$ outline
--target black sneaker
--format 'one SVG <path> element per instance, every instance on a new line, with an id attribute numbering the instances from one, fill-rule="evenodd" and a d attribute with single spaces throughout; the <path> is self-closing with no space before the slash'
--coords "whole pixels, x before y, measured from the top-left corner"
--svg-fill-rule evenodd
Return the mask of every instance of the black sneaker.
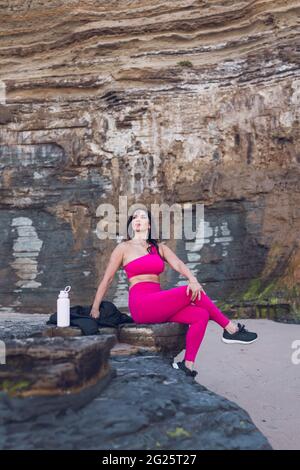
<path id="1" fill-rule="evenodd" d="M 179 369 L 185 372 L 186 374 L 186 375 L 194 377 L 198 374 L 198 372 L 194 370 L 192 370 L 185 365 L 185 360 L 178 362 L 172 362 L 172 367 L 175 369 Z"/>
<path id="2" fill-rule="evenodd" d="M 238 328 L 238 331 L 232 334 L 231 334 L 226 330 L 224 329 L 222 340 L 223 342 L 228 343 L 234 343 L 249 344 L 254 342 L 257 338 L 257 334 L 254 332 L 250 332 L 244 328 L 246 326 L 239 323 L 237 324 Z"/>

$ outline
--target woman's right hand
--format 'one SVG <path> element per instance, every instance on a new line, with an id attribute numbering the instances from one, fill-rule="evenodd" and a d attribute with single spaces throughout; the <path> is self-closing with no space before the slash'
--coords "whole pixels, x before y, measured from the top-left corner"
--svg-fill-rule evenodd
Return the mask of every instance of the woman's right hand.
<path id="1" fill-rule="evenodd" d="M 192 292 L 192 295 L 191 300 L 194 301 L 197 297 L 199 301 L 201 297 L 201 291 L 205 292 L 202 285 L 196 280 L 192 281 L 189 281 L 188 286 L 187 284 L 186 294 L 189 295 L 189 290 L 193 291 Z"/>
<path id="2" fill-rule="evenodd" d="M 99 310 L 100 309 L 97 309 L 94 307 L 93 306 L 90 312 L 90 316 L 96 319 L 99 318 L 100 313 Z"/>

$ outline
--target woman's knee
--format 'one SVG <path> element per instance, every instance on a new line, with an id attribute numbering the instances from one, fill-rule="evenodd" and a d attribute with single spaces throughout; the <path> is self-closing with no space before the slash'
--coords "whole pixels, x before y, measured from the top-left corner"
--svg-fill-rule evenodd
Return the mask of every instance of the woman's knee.
<path id="1" fill-rule="evenodd" d="M 195 314 L 193 317 L 193 321 L 190 323 L 196 323 L 207 324 L 210 319 L 210 315 L 208 311 L 206 309 L 195 307 Z"/>
<path id="2" fill-rule="evenodd" d="M 201 309 L 201 313 L 200 315 L 201 321 L 205 322 L 207 324 L 210 319 L 210 315 L 209 311 L 205 309 Z"/>

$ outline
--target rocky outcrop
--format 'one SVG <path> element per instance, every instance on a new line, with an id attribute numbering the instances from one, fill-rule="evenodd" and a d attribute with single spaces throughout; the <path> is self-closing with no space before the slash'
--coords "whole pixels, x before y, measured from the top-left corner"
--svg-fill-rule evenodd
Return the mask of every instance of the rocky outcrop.
<path id="1" fill-rule="evenodd" d="M 0 340 L 5 341 L 5 342 L 10 340 L 27 338 L 41 335 L 47 327 L 46 323 L 49 318 L 49 315 L 43 314 L 33 314 L 4 312 L 0 312 Z"/>
<path id="2" fill-rule="evenodd" d="M 174 370 L 158 355 L 149 353 L 125 357 L 119 356 L 111 359 L 111 365 L 116 374 L 99 395 L 83 407 L 76 409 L 66 406 L 64 410 L 48 412 L 47 405 L 42 409 L 43 413 L 26 420 L 21 419 L 15 408 L 10 407 L 10 420 L 0 427 L 0 440 L 2 449 L 148 449 L 156 450 L 171 449 L 177 450 L 228 449 L 257 449 L 264 450 L 271 449 L 269 442 L 254 425 L 248 413 L 232 402 L 211 392 L 199 384 L 195 383 L 194 379 Z"/>
<path id="3" fill-rule="evenodd" d="M 4 335 L 1 340 L 5 339 L 5 359 L 0 368 L 0 449 L 194 449 L 271 449 L 269 442 L 254 425 L 248 413 L 232 402 L 210 391 L 179 370 L 174 370 L 170 363 L 178 352 L 181 344 L 180 327 L 187 326 L 170 323 L 153 325 L 123 325 L 118 334 L 109 334 L 108 328 L 103 328 L 100 335 L 82 336 L 70 336 L 72 328 L 60 328 L 60 332 L 66 336 L 55 337 L 43 336 L 50 328 L 32 329 L 32 336 L 24 337 L 20 318 L 29 316 L 25 314 L 14 314 L 15 326 L 11 330 L 16 339 L 10 339 Z M 121 337 L 129 342 L 116 341 Z M 44 315 L 39 314 L 40 323 Z M 31 334 L 28 328 L 26 334 Z"/>
<path id="4" fill-rule="evenodd" d="M 128 354 L 129 349 L 134 353 L 146 351 L 160 353 L 165 356 L 175 356 L 181 352 L 185 347 L 186 333 L 189 325 L 175 322 L 162 322 L 164 323 L 142 324 L 121 324 L 116 327 L 98 327 L 98 334 L 104 336 L 108 335 L 115 338 L 116 354 L 119 354 L 124 348 L 124 354 Z M 5 314 L 0 312 L 0 340 L 5 341 L 15 339 L 40 338 L 69 338 L 82 336 L 81 328 L 72 326 L 66 327 L 58 327 L 55 325 L 48 326 L 47 322 L 50 316 L 41 314 L 27 314 L 23 313 Z M 110 353 L 114 354 L 115 346 Z"/>
<path id="5" fill-rule="evenodd" d="M 119 332 L 119 338 L 120 342 L 134 345 L 147 347 L 151 351 L 158 352 L 166 356 L 175 356 L 181 352 L 185 348 L 186 336 L 189 326 L 188 324 L 182 324 L 174 322 L 164 322 L 166 323 L 140 324 L 128 324 L 120 325 Z"/>
<path id="6" fill-rule="evenodd" d="M 0 422 L 6 422 L 18 420 L 23 421 L 39 415 L 68 408 L 77 408 L 86 404 L 98 395 L 114 376 L 115 371 L 111 369 L 109 361 L 110 350 L 116 342 L 114 336 L 105 335 L 80 338 L 31 338 L 11 340 L 6 343 L 6 362 L 0 367 L 0 389 L 1 399 Z"/>
<path id="7" fill-rule="evenodd" d="M 118 209 L 119 195 L 128 196 L 128 204 L 138 201 L 190 204 L 205 203 L 205 237 L 195 244 L 182 240 L 169 244 L 202 282 L 211 296 L 226 303 L 226 308 L 243 308 L 245 302 L 254 308 L 257 303 L 268 307 L 287 305 L 287 316 L 292 311 L 299 320 L 300 253 L 299 240 L 299 79 L 299 1 L 207 1 L 203 0 L 107 2 L 67 0 L 0 3 L 2 23 L 0 46 L 1 76 L 0 140 L 0 238 L 1 307 L 12 311 L 47 312 L 53 311 L 58 290 L 71 283 L 74 304 L 92 300 L 115 240 L 99 241 L 97 207 L 104 202 L 111 202 Z M 127 305 L 126 278 L 120 270 L 107 297 L 121 307 Z M 170 270 L 162 279 L 165 286 L 178 285 L 183 280 Z"/>
<path id="8" fill-rule="evenodd" d="M 188 328 L 188 324 L 182 324 L 174 322 L 162 322 L 164 323 L 142 324 L 121 324 L 116 328 L 99 328 L 98 333 L 114 335 L 117 341 L 120 343 L 131 345 L 144 350 L 161 353 L 163 355 L 171 355 L 175 356 L 181 352 L 185 347 L 185 339 Z M 69 337 L 81 335 L 81 330 L 75 327 L 60 328 L 56 326 L 44 329 L 41 333 L 37 333 L 37 335 L 52 337 L 58 336 Z"/>

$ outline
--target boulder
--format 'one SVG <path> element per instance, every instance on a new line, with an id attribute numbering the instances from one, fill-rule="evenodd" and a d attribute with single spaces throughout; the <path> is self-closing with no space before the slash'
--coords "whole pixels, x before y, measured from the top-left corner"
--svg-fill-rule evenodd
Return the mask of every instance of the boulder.
<path id="1" fill-rule="evenodd" d="M 185 338 L 188 328 L 188 324 L 181 324 L 174 322 L 166 322 L 162 323 L 148 323 L 144 324 L 130 323 L 121 324 L 116 327 L 102 327 L 98 329 L 99 335 L 113 335 L 115 338 L 115 346 L 112 346 L 111 355 L 115 355 L 132 354 L 140 351 L 159 352 L 164 355 L 177 356 L 185 347 Z M 61 327 L 45 324 L 50 316 L 43 314 L 8 313 L 0 312 L 0 339 L 7 340 L 11 339 L 32 337 L 36 338 L 43 337 L 84 337 L 79 327 L 72 326 L 66 327 Z"/>
<path id="2" fill-rule="evenodd" d="M 35 336 L 54 337 L 58 336 L 61 337 L 84 336 L 80 328 L 76 326 L 63 327 L 59 327 L 54 325 L 55 326 L 45 327 L 45 329 L 41 332 L 36 334 Z M 117 328 L 110 328 L 106 327 L 104 328 L 99 328 L 98 330 L 100 334 L 104 334 L 115 335 L 117 339 Z"/>
<path id="3" fill-rule="evenodd" d="M 83 406 L 98 394 L 109 382 L 115 373 L 109 362 L 110 351 L 116 341 L 113 335 L 97 335 L 81 338 L 72 337 L 64 338 L 59 337 L 51 338 L 29 338 L 6 341 L 6 363 L 0 367 L 0 420 L 22 420 L 38 414 L 71 407 Z"/>
<path id="4" fill-rule="evenodd" d="M 119 341 L 136 346 L 142 346 L 150 351 L 157 352 L 167 356 L 175 356 L 181 352 L 185 347 L 185 339 L 189 324 L 182 324 L 174 322 L 163 322 L 165 323 L 125 324 L 119 326 L 119 332 L 118 337 Z"/>

